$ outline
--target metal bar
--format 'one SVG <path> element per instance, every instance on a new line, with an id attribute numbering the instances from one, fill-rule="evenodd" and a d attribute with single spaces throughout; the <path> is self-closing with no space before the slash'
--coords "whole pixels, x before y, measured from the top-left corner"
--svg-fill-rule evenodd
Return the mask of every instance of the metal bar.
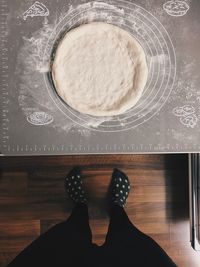
<path id="1" fill-rule="evenodd" d="M 200 249 L 200 198 L 199 194 L 200 178 L 200 174 L 199 170 L 200 166 L 200 154 L 189 154 L 189 176 L 190 204 L 190 228 L 191 244 L 194 249 L 199 251 Z"/>

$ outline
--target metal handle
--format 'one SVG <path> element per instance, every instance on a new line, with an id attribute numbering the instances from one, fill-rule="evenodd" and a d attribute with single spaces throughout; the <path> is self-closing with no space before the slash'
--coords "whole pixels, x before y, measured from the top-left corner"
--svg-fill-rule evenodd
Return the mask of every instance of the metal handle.
<path id="1" fill-rule="evenodd" d="M 192 247 L 196 250 L 200 250 L 200 154 L 189 154 L 189 187 L 190 193 L 189 191 L 190 201 L 190 233 L 191 243 Z"/>

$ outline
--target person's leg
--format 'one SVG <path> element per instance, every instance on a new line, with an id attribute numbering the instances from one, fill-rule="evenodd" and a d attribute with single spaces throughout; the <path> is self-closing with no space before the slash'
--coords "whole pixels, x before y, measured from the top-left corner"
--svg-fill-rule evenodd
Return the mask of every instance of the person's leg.
<path id="1" fill-rule="evenodd" d="M 40 267 L 49 266 L 47 267 L 76 266 L 81 266 L 81 263 L 85 261 L 85 256 L 88 252 L 89 247 L 90 248 L 92 239 L 91 235 L 91 231 L 89 226 L 89 222 L 87 206 L 84 204 L 77 204 L 74 209 L 69 219 L 54 226 L 50 230 L 43 234 L 30 245 L 15 258 L 7 267 L 31 267 L 35 266 Z"/>
<path id="2" fill-rule="evenodd" d="M 110 218 L 110 222 L 105 244 L 112 255 L 118 255 L 116 259 L 116 266 L 121 264 L 124 266 L 130 266 L 134 263 L 136 266 L 163 267 L 172 267 L 176 266 L 160 246 L 151 238 L 140 231 L 132 224 L 123 208 L 117 205 L 113 205 L 111 209 Z"/>
<path id="3" fill-rule="evenodd" d="M 86 203 L 78 201 L 75 206 L 70 217 L 65 221 L 58 224 L 42 235 L 37 239 L 15 258 L 7 267 L 36 267 L 34 266 L 40 267 L 49 266 L 47 267 L 76 266 L 83 266 L 83 262 L 87 260 L 87 255 L 90 249 L 92 241 L 92 236 L 90 228 L 89 223 L 88 209 Z M 73 172 L 73 180 L 77 181 L 75 175 Z M 68 175 L 67 179 L 72 177 Z M 80 193 L 83 194 L 83 188 Z M 77 199 L 78 199 L 77 194 L 75 194 Z M 82 201 L 85 199 L 81 197 Z M 80 177 L 78 174 L 78 180 Z"/>
<path id="4" fill-rule="evenodd" d="M 109 260 L 115 266 L 133 266 L 134 264 L 138 267 L 140 266 L 159 267 L 172 267 L 176 266 L 160 246 L 151 238 L 140 231 L 132 224 L 127 215 L 123 207 L 114 202 L 111 207 L 110 214 L 110 222 L 105 244 L 105 246 Z M 114 172 L 112 181 L 118 181 L 118 177 L 120 176 L 121 188 L 125 180 L 129 180 L 127 176 L 121 172 Z M 116 187 L 116 184 L 111 184 L 113 189 Z"/>

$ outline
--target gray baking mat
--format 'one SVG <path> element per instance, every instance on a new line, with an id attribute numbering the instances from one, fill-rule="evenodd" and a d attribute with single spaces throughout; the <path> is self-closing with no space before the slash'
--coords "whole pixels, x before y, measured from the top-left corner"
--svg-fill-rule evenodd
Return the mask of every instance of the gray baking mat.
<path id="1" fill-rule="evenodd" d="M 35 2 L 31 0 L 27 1 L 19 0 L 0 0 L 1 6 L 1 123 L 1 155 L 36 155 L 108 153 L 149 153 L 194 152 L 200 151 L 200 86 L 200 54 L 199 50 L 200 38 L 199 32 L 200 24 L 200 1 L 179 1 L 141 0 L 129 2 L 125 1 L 97 1 L 93 2 L 81 1 L 68 2 L 64 0 L 43 0 Z M 50 75 L 50 63 L 55 47 L 64 33 L 77 26 L 91 21 L 102 21 L 116 25 L 130 32 L 142 46 L 146 54 L 149 71 L 148 80 L 143 94 L 139 102 L 132 109 L 120 116 L 106 117 L 101 118 L 80 114 L 62 102 L 55 92 Z"/>

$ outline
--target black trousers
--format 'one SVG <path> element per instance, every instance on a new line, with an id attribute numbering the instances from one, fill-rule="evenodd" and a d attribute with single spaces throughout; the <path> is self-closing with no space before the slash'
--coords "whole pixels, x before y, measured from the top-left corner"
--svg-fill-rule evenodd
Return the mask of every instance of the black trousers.
<path id="1" fill-rule="evenodd" d="M 128 266 L 137 267 L 172 267 L 176 266 L 168 256 L 154 240 L 141 232 L 131 223 L 123 208 L 116 205 L 112 207 L 110 217 L 110 222 L 108 231 L 105 242 L 102 246 L 98 246 L 92 243 L 92 234 L 89 224 L 88 207 L 84 204 L 77 204 L 68 220 L 58 224 L 42 235 L 37 239 L 14 259 L 8 266 L 9 267 L 66 267 L 84 267 L 96 267 L 100 266 L 103 267 L 112 266 L 117 267 L 119 266 L 124 267 Z"/>

